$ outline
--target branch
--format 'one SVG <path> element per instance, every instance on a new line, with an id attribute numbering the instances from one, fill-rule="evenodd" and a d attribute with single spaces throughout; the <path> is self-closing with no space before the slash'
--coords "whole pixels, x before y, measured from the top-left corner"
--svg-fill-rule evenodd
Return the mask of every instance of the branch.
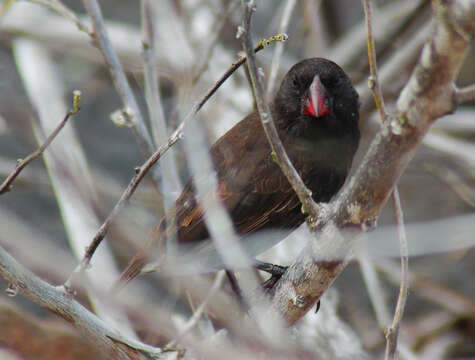
<path id="1" fill-rule="evenodd" d="M 393 205 L 396 216 L 396 221 L 398 228 L 400 245 L 401 259 L 401 272 L 400 289 L 394 316 L 391 326 L 387 328 L 385 333 L 386 339 L 386 344 L 385 359 L 397 359 L 397 347 L 399 328 L 403 316 L 408 294 L 408 287 L 409 283 L 408 274 L 408 248 L 402 209 L 397 187 L 395 187 L 393 191 L 393 197 L 392 195 Z"/>
<path id="2" fill-rule="evenodd" d="M 366 27 L 367 45 L 368 59 L 370 71 L 370 76 L 368 79 L 368 86 L 373 94 L 374 101 L 380 117 L 381 121 L 384 123 L 386 119 L 386 115 L 384 101 L 381 88 L 381 85 L 378 78 L 378 75 L 376 59 L 376 54 L 372 28 L 372 16 L 371 5 L 370 0 L 364 0 L 363 5 L 364 3 L 365 23 Z"/>
<path id="3" fill-rule="evenodd" d="M 117 338 L 124 338 L 117 335 L 115 331 L 111 329 L 99 318 L 90 312 L 67 294 L 56 287 L 52 286 L 39 278 L 21 265 L 13 258 L 0 246 L 0 275 L 9 285 L 9 292 L 10 296 L 15 296 L 18 292 L 36 303 L 61 317 L 73 325 L 93 344 L 108 358 L 129 360 L 132 359 L 149 359 L 142 352 L 159 357 L 164 353 L 161 350 L 138 342 L 134 340 L 127 340 L 127 342 L 141 348 L 141 352 L 132 349 L 112 339 Z"/>
<path id="4" fill-rule="evenodd" d="M 48 147 L 64 126 L 65 126 L 71 115 L 78 113 L 80 109 L 81 93 L 78 89 L 73 92 L 73 109 L 69 110 L 61 122 L 38 149 L 23 160 L 19 159 L 17 166 L 15 169 L 0 186 L 0 195 L 6 192 L 11 190 L 13 182 L 23 169 L 31 162 L 40 156 L 44 151 Z"/>
<path id="5" fill-rule="evenodd" d="M 156 55 L 158 31 L 155 21 L 157 17 L 157 3 L 150 0 L 141 0 L 141 9 L 143 40 L 143 50 L 142 55 L 144 72 L 145 92 L 145 96 L 152 132 L 152 139 L 155 145 L 163 144 L 167 141 L 168 131 L 160 92 L 158 72 L 159 68 Z M 174 157 L 174 153 L 170 149 L 170 153 L 163 157 L 160 169 L 162 181 L 160 183 L 161 192 L 164 198 L 164 209 L 168 209 L 181 192 L 182 186 Z"/>
<path id="6" fill-rule="evenodd" d="M 99 5 L 96 0 L 83 0 L 84 5 L 91 18 L 94 30 L 94 38 L 97 42 L 98 48 L 102 53 L 107 64 L 114 84 L 127 112 L 130 116 L 133 125 L 132 129 L 139 143 L 141 149 L 144 156 L 148 157 L 152 154 L 154 150 L 151 139 L 140 111 L 134 96 L 121 65 L 118 57 L 113 47 L 108 35 Z"/>
<path id="7" fill-rule="evenodd" d="M 177 142 L 182 137 L 185 121 L 180 124 L 180 125 L 169 138 L 166 144 L 162 145 L 142 166 L 135 169 L 136 173 L 129 183 L 126 189 L 123 193 L 111 212 L 108 216 L 95 235 L 90 244 L 87 248 L 83 258 L 77 267 L 73 271 L 64 284 L 64 287 L 69 291 L 72 281 L 76 275 L 88 267 L 92 257 L 97 248 L 104 238 L 108 231 L 112 223 L 120 212 L 125 206 L 135 191 L 138 185 L 145 176 L 149 170 L 171 146 Z"/>
<path id="8" fill-rule="evenodd" d="M 419 61 L 409 81 L 402 92 L 397 103 L 397 112 L 394 118 L 384 124 L 372 143 L 368 152 L 354 175 L 331 203 L 329 210 L 320 222 L 319 226 L 322 230 L 317 239 L 312 239 L 277 284 L 273 301 L 274 307 L 280 311 L 289 324 L 295 323 L 310 309 L 346 266 L 348 253 L 355 239 L 355 234 L 374 225 L 394 186 L 414 155 L 424 136 L 437 118 L 454 111 L 456 104 L 453 100 L 453 83 L 470 47 L 470 42 L 475 32 L 475 1 L 444 1 L 435 10 L 436 20 L 432 36 L 424 47 Z M 353 231 L 340 232 L 339 229 L 345 229 Z"/>
<path id="9" fill-rule="evenodd" d="M 404 225 L 403 214 L 397 186 L 395 185 L 391 196 L 393 201 L 400 242 L 401 266 L 401 278 L 400 289 L 395 313 L 392 324 L 385 332 L 387 341 L 386 352 L 386 359 L 394 359 L 396 355 L 399 327 L 403 315 L 407 297 L 408 289 L 408 280 L 407 276 L 408 270 L 408 252 L 406 235 Z M 364 0 L 364 8 L 366 27 L 367 38 L 368 58 L 370 70 L 370 76 L 368 80 L 368 85 L 373 93 L 374 101 L 383 125 L 386 120 L 386 114 L 383 96 L 380 83 L 378 77 L 375 46 L 373 36 L 372 25 L 371 4 L 370 0 Z"/>
<path id="10" fill-rule="evenodd" d="M 254 2 L 251 0 L 242 0 L 243 16 L 242 25 L 238 34 L 241 39 L 246 55 L 249 60 L 247 65 L 249 70 L 250 75 L 259 114 L 263 128 L 272 150 L 272 154 L 297 195 L 302 204 L 304 210 L 311 218 L 316 219 L 321 211 L 321 207 L 314 202 L 311 192 L 305 185 L 288 157 L 280 139 L 269 108 L 266 102 L 262 83 L 259 77 L 254 55 L 252 49 L 252 44 L 250 36 L 250 27 L 252 12 L 255 11 Z"/>

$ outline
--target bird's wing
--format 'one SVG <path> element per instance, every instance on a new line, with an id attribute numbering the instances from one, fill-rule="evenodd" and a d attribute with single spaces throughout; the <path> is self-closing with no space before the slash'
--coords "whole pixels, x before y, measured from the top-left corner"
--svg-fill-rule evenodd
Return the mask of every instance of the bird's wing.
<path id="1" fill-rule="evenodd" d="M 233 128 L 233 132 L 229 132 L 222 136 L 211 148 L 211 155 L 218 174 L 218 184 L 216 190 L 232 218 L 237 231 L 242 234 L 257 230 L 272 221 L 272 217 L 281 212 L 286 212 L 299 206 L 299 202 L 296 198 L 290 185 L 282 173 L 279 167 L 272 159 L 270 155 L 270 148 L 266 141 L 261 141 L 265 135 L 258 117 L 255 113 L 250 115 Z M 184 243 L 198 240 L 209 237 L 203 220 L 203 207 L 196 203 L 194 187 L 191 181 L 186 187 L 174 206 L 179 241 Z"/>

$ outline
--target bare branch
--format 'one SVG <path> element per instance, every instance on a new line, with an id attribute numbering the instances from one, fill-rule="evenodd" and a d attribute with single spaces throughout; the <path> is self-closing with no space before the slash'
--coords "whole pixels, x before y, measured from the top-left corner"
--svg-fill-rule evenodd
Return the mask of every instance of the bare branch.
<path id="1" fill-rule="evenodd" d="M 107 326 L 102 320 L 90 312 L 66 293 L 58 288 L 52 286 L 39 278 L 21 265 L 14 259 L 0 246 L 0 275 L 9 285 L 11 297 L 20 293 L 34 302 L 56 314 L 72 324 L 93 344 L 108 358 L 129 360 L 132 359 L 147 359 L 148 357 L 141 352 L 132 349 L 112 339 L 117 338 L 124 338 Z M 143 344 L 129 338 L 127 341 L 151 355 L 163 357 L 161 349 L 156 348 Z"/>
<path id="2" fill-rule="evenodd" d="M 385 335 L 387 340 L 385 358 L 388 359 L 397 359 L 397 349 L 398 335 L 407 299 L 409 282 L 408 275 L 408 248 L 404 222 L 403 214 L 397 187 L 395 187 L 392 196 L 393 205 L 396 216 L 396 221 L 398 228 L 401 257 L 401 277 L 399 294 L 393 320 L 391 326 L 386 329 Z"/>
<path id="3" fill-rule="evenodd" d="M 367 44 L 368 58 L 370 70 L 370 76 L 368 79 L 368 86 L 372 92 L 373 96 L 380 118 L 383 123 L 386 121 L 386 117 L 384 101 L 381 88 L 381 85 L 378 78 L 378 73 L 376 59 L 376 54 L 372 28 L 372 15 L 371 4 L 370 0 L 364 0 L 363 5 L 364 3 L 365 22 L 366 28 Z"/>
<path id="4" fill-rule="evenodd" d="M 401 263 L 401 279 L 400 288 L 397 305 L 392 324 L 386 331 L 387 346 L 386 347 L 386 359 L 394 359 L 396 355 L 399 327 L 403 315 L 407 297 L 408 289 L 408 281 L 407 277 L 408 269 L 408 255 L 407 242 L 401 205 L 397 186 L 395 185 L 391 196 L 393 201 L 400 241 Z M 368 85 L 372 92 L 379 115 L 383 124 L 386 120 L 387 114 L 386 114 L 383 96 L 380 83 L 378 77 L 375 46 L 373 36 L 372 25 L 371 4 L 370 0 L 363 0 L 366 26 L 368 56 L 370 71 L 370 76 L 368 80 Z"/>
<path id="5" fill-rule="evenodd" d="M 436 7 L 434 30 L 432 36 L 423 49 L 421 57 L 408 83 L 399 97 L 395 118 L 385 122 L 373 141 L 368 152 L 357 171 L 332 202 L 326 216 L 320 223 L 321 232 L 318 241 L 314 240 L 306 247 L 277 284 L 273 304 L 282 313 L 289 324 L 293 324 L 307 312 L 345 267 L 347 262 L 346 257 L 354 240 L 356 229 L 364 230 L 374 225 L 395 184 L 414 155 L 415 151 L 432 124 L 437 118 L 453 111 L 456 105 L 453 99 L 453 83 L 470 47 L 470 39 L 474 36 L 475 1 L 460 1 L 443 1 L 443 6 Z M 353 231 L 341 233 L 337 229 L 349 228 Z M 330 248 L 332 253 L 328 254 Z"/>
<path id="6" fill-rule="evenodd" d="M 145 95 L 152 132 L 152 138 L 155 146 L 165 143 L 168 137 L 168 131 L 160 92 L 159 83 L 158 70 L 159 70 L 156 53 L 157 49 L 157 27 L 154 21 L 157 17 L 156 11 L 157 3 L 149 0 L 141 0 L 142 29 L 143 35 L 143 50 L 142 54 L 144 71 Z M 160 184 L 164 200 L 164 208 L 168 209 L 181 192 L 182 186 L 174 157 L 173 149 L 170 149 L 169 153 L 164 155 L 160 169 L 161 176 L 162 180 Z"/>
<path id="7" fill-rule="evenodd" d="M 139 108 L 116 53 L 111 43 L 99 5 L 96 0 L 83 0 L 84 5 L 91 18 L 94 30 L 94 38 L 97 42 L 99 49 L 103 54 L 105 60 L 118 93 L 121 98 L 127 113 L 131 116 L 131 120 L 134 126 L 132 128 L 142 151 L 144 157 L 148 157 L 152 154 L 154 150 L 150 136 Z"/>
<path id="8" fill-rule="evenodd" d="M 61 122 L 38 149 L 24 159 L 19 159 L 17 166 L 15 169 L 0 186 L 0 195 L 6 192 L 11 190 L 12 183 L 24 168 L 31 162 L 40 156 L 44 151 L 48 147 L 64 126 L 65 126 L 71 115 L 78 113 L 80 109 L 81 92 L 78 90 L 73 91 L 73 109 L 69 110 Z"/>

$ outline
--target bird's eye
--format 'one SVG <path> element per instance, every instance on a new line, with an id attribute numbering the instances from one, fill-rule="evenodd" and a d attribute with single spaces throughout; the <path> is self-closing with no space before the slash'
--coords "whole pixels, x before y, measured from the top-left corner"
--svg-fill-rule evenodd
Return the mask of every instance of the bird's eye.
<path id="1" fill-rule="evenodd" d="M 299 84 L 297 79 L 295 78 L 292 79 L 292 84 L 294 87 L 298 87 Z"/>

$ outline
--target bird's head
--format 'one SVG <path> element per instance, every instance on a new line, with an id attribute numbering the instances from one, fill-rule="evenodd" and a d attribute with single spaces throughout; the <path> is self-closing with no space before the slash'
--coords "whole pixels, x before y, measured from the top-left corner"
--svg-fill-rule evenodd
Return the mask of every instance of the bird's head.
<path id="1" fill-rule="evenodd" d="M 299 62 L 290 69 L 284 78 L 274 100 L 274 109 L 280 114 L 278 126 L 282 128 L 305 127 L 309 126 L 323 128 L 331 132 L 340 130 L 349 126 L 357 128 L 358 118 L 358 95 L 345 72 L 334 62 L 321 58 L 311 58 Z"/>

